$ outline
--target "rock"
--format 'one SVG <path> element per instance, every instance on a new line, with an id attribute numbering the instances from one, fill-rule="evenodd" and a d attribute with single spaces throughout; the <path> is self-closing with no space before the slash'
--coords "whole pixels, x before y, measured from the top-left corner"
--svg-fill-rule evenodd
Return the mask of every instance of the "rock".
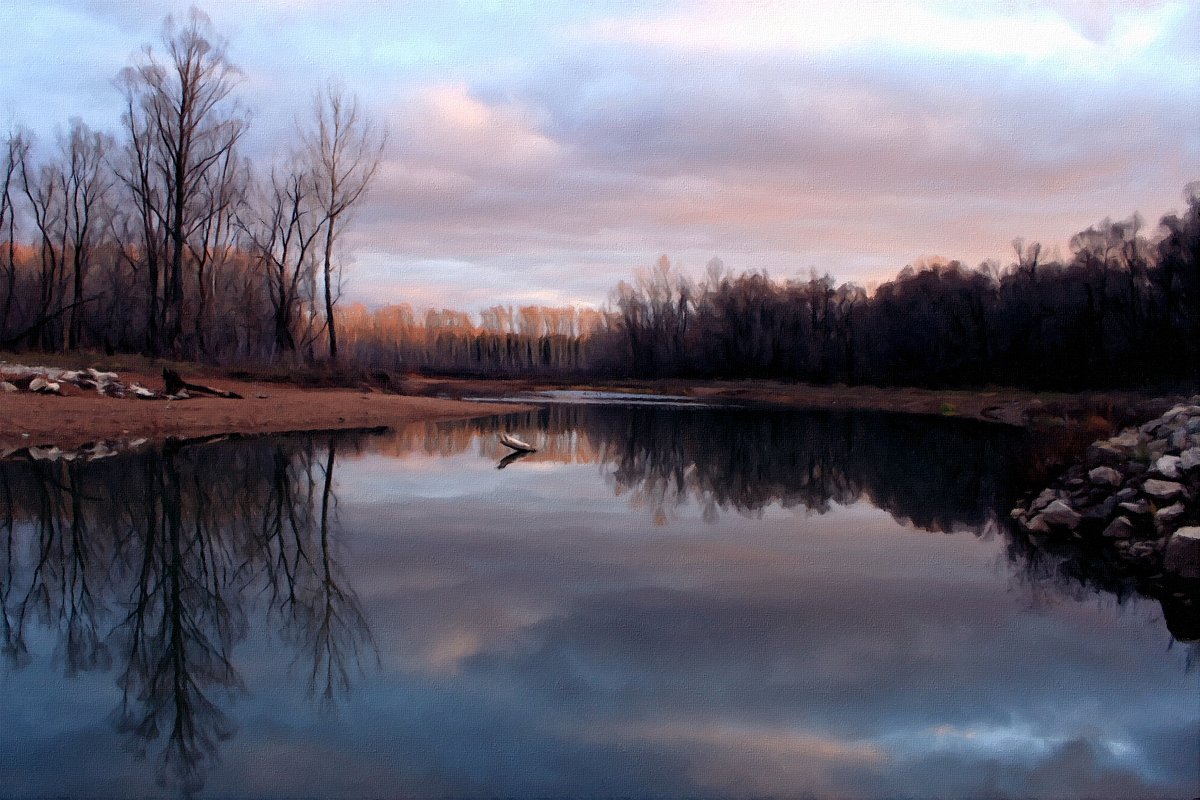
<path id="1" fill-rule="evenodd" d="M 1198 416 L 1189 420 L 1183 428 L 1190 434 L 1200 434 L 1200 416 Z"/>
<path id="2" fill-rule="evenodd" d="M 1030 512 L 1037 512 L 1041 510 L 1057 499 L 1057 493 L 1052 489 L 1046 489 L 1037 496 L 1029 506 Z"/>
<path id="3" fill-rule="evenodd" d="M 1114 496 L 1118 503 L 1130 502 L 1137 497 L 1137 490 L 1131 487 L 1126 487 L 1117 492 Z"/>
<path id="4" fill-rule="evenodd" d="M 1101 486 L 1119 486 L 1122 481 L 1122 475 L 1115 469 L 1108 466 L 1101 466 L 1093 469 L 1088 472 L 1088 478 L 1093 484 Z"/>
<path id="5" fill-rule="evenodd" d="M 62 391 L 59 383 L 48 380 L 41 376 L 36 376 L 30 381 L 29 388 L 30 391 L 43 394 L 54 394 L 61 395 Z"/>
<path id="6" fill-rule="evenodd" d="M 1117 506 L 1117 500 L 1115 496 L 1110 496 L 1101 500 L 1096 504 L 1082 512 L 1082 516 L 1086 519 L 1102 522 L 1110 518 Z"/>
<path id="7" fill-rule="evenodd" d="M 1086 453 L 1086 463 L 1091 466 L 1119 466 L 1128 459 L 1128 452 L 1108 442 L 1097 442 L 1089 446 Z"/>
<path id="8" fill-rule="evenodd" d="M 1135 559 L 1149 562 L 1152 561 L 1157 554 L 1157 547 L 1153 542 L 1145 541 L 1138 541 L 1131 544 L 1128 552 L 1130 557 Z"/>
<path id="9" fill-rule="evenodd" d="M 1081 515 L 1061 500 L 1055 500 L 1047 506 L 1038 518 L 1051 527 L 1064 527 L 1073 530 L 1077 527 L 1082 519 Z"/>
<path id="10" fill-rule="evenodd" d="M 1150 513 L 1150 507 L 1148 502 L 1142 498 L 1136 501 L 1120 503 L 1118 507 L 1136 516 L 1142 516 Z"/>
<path id="11" fill-rule="evenodd" d="M 116 381 L 118 378 L 118 374 L 113 372 L 102 372 L 90 367 L 87 372 L 94 381 L 101 384 Z"/>
<path id="12" fill-rule="evenodd" d="M 1168 442 L 1171 450 L 1181 451 L 1186 448 L 1188 441 L 1188 431 L 1183 428 L 1179 428 L 1169 435 Z"/>
<path id="13" fill-rule="evenodd" d="M 1192 447 L 1181 452 L 1180 457 L 1179 466 L 1182 471 L 1187 472 L 1200 468 L 1200 447 Z"/>
<path id="14" fill-rule="evenodd" d="M 1200 526 L 1181 528 L 1172 535 L 1166 547 L 1164 566 L 1166 570 L 1187 578 L 1200 578 Z"/>
<path id="15" fill-rule="evenodd" d="M 1102 534 L 1104 537 L 1118 539 L 1128 539 L 1134 534 L 1134 528 L 1132 524 L 1127 518 L 1122 516 L 1115 519 L 1106 527 Z"/>
<path id="16" fill-rule="evenodd" d="M 1167 501 L 1172 500 L 1180 496 L 1183 491 L 1182 485 L 1176 482 L 1153 479 L 1147 479 L 1143 485 L 1143 492 L 1148 495 L 1157 499 Z"/>
<path id="17" fill-rule="evenodd" d="M 1167 455 L 1163 455 L 1154 462 L 1153 472 L 1168 479 L 1175 480 L 1180 477 L 1180 471 L 1179 467 L 1181 459 L 1179 456 Z"/>
<path id="18" fill-rule="evenodd" d="M 1026 525 L 1027 530 L 1034 533 L 1042 534 L 1046 534 L 1050 532 L 1050 527 L 1042 517 L 1036 517 Z"/>
<path id="19" fill-rule="evenodd" d="M 1162 415 L 1161 420 L 1169 422 L 1181 414 L 1187 413 L 1189 410 L 1189 406 L 1184 404 L 1180 404 L 1173 407 Z"/>
<path id="20" fill-rule="evenodd" d="M 1163 508 L 1155 512 L 1154 517 L 1156 527 L 1161 533 L 1172 527 L 1183 518 L 1186 512 L 1185 506 L 1181 503 L 1177 503 Z"/>
<path id="21" fill-rule="evenodd" d="M 7 381 L 0 381 L 0 391 L 7 393 L 14 393 L 19 391 L 17 387 L 13 384 Z"/>
<path id="22" fill-rule="evenodd" d="M 1138 433 L 1132 430 L 1127 430 L 1116 436 L 1111 438 L 1102 444 L 1106 444 L 1111 447 L 1126 451 L 1136 448 L 1142 440 Z"/>

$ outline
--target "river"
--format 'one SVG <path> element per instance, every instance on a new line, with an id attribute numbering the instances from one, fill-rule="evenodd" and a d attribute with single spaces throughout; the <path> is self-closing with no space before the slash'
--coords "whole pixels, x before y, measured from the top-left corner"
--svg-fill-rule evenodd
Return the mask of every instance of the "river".
<path id="1" fill-rule="evenodd" d="M 333 797 L 1191 797 L 1200 792 L 1200 653 L 1160 602 L 1139 595 L 1076 552 L 1044 553 L 1010 530 L 1006 515 L 1042 456 L 1022 432 L 981 423 L 880 414 L 777 412 L 711 408 L 566 404 L 510 417 L 414 426 L 393 432 L 298 435 L 159 447 L 91 462 L 0 461 L 0 634 L 0 797 Z M 534 443 L 539 452 L 515 458 L 496 440 L 502 430 Z"/>

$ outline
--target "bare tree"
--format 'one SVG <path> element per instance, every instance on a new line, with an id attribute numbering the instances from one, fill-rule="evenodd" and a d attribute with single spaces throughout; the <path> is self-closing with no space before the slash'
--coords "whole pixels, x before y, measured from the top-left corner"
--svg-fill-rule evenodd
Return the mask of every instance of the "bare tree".
<path id="1" fill-rule="evenodd" d="M 322 231 L 322 211 L 315 206 L 315 187 L 312 175 L 300 160 L 294 159 L 287 166 L 274 168 L 260 189 L 256 204 L 257 208 L 243 226 L 249 237 L 257 263 L 265 278 L 273 311 L 276 350 L 291 353 L 297 350 L 297 326 L 307 282 L 315 266 L 314 256 L 317 238 Z"/>
<path id="2" fill-rule="evenodd" d="M 0 255 L 0 264 L 3 264 L 5 279 L 5 294 L 3 312 L 0 317 L 4 324 L 8 324 L 16 290 L 16 265 L 15 258 L 16 242 L 15 203 L 16 181 L 23 172 L 29 146 L 27 140 L 20 131 L 10 131 L 4 143 L 3 179 L 0 188 L 0 236 L 6 236 L 4 251 Z M 0 323 L 0 332 L 4 326 Z"/>
<path id="3" fill-rule="evenodd" d="M 113 180 L 106 166 L 106 156 L 113 145 L 113 139 L 109 135 L 93 131 L 79 119 L 71 119 L 71 129 L 67 139 L 62 144 L 64 186 L 65 222 L 73 272 L 71 307 L 67 348 L 74 349 L 79 346 L 84 310 L 84 279 L 94 252 L 97 236 L 104 229 L 96 218 L 103 211 Z"/>
<path id="4" fill-rule="evenodd" d="M 66 177 L 61 164 L 49 162 L 40 165 L 32 164 L 28 154 L 20 163 L 22 189 L 28 201 L 34 224 L 38 232 L 40 263 L 36 322 L 26 330 L 31 340 L 37 338 L 42 348 L 52 350 L 57 347 L 54 333 L 48 323 L 59 315 L 55 305 L 61 305 L 62 283 L 65 273 L 64 259 L 67 241 Z"/>
<path id="5" fill-rule="evenodd" d="M 357 97 L 334 81 L 315 94 L 313 109 L 315 127 L 306 134 L 304 144 L 312 172 L 317 203 L 322 215 L 325 235 L 322 264 L 326 325 L 330 360 L 336 361 L 338 352 L 334 310 L 335 297 L 334 248 L 355 206 L 367 190 L 378 168 L 387 135 L 361 110 Z"/>
<path id="6" fill-rule="evenodd" d="M 202 281 L 202 262 L 196 261 L 197 248 L 206 248 L 205 233 L 210 233 L 213 220 L 223 212 L 228 194 L 218 188 L 235 160 L 232 153 L 248 125 L 248 116 L 231 96 L 241 74 L 227 58 L 227 43 L 214 32 L 210 19 L 193 6 L 182 26 L 168 16 L 163 33 L 165 60 L 147 47 L 140 62 L 122 72 L 120 81 L 126 97 L 125 123 L 129 140 L 129 158 L 121 177 L 133 196 L 142 218 L 142 235 L 148 266 L 149 294 L 147 350 L 177 349 L 184 321 L 185 266 L 197 269 L 196 281 Z"/>

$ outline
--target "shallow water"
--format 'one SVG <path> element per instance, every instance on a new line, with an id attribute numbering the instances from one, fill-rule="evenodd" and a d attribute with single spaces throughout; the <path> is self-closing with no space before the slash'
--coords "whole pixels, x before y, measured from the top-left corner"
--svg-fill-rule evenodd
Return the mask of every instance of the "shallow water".
<path id="1" fill-rule="evenodd" d="M 0 675 L 0 796 L 396 797 L 437 796 L 1191 797 L 1200 791 L 1200 687 L 1194 647 L 1174 640 L 1158 603 L 1123 590 L 1100 571 L 1034 551 L 1002 524 L 1032 459 L 1030 443 L 1005 429 L 958 421 L 879 415 L 566 405 L 514 417 L 408 428 L 392 434 L 276 437 L 149 451 L 89 463 L 0 463 L 0 554 L 4 657 Z M 505 429 L 539 446 L 539 453 L 513 460 L 495 438 Z"/>

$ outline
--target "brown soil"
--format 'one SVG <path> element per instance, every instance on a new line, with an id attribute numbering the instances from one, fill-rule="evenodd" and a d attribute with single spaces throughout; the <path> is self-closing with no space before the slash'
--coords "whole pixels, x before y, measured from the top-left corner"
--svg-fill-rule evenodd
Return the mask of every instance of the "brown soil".
<path id="1" fill-rule="evenodd" d="M 85 443 L 106 440 L 189 438 L 231 433 L 256 434 L 309 430 L 397 427 L 411 422 L 485 416 L 523 408 L 519 406 L 484 405 L 440 398 L 404 396 L 352 389 L 305 389 L 285 384 L 239 381 L 212 374 L 184 373 L 186 379 L 242 394 L 243 400 L 198 396 L 183 400 L 114 399 L 64 384 L 64 396 L 0 393 L 0 450 L 51 443 L 67 450 Z M 162 388 L 162 378 L 151 373 L 121 371 L 121 382 L 136 382 L 155 389 Z"/>

